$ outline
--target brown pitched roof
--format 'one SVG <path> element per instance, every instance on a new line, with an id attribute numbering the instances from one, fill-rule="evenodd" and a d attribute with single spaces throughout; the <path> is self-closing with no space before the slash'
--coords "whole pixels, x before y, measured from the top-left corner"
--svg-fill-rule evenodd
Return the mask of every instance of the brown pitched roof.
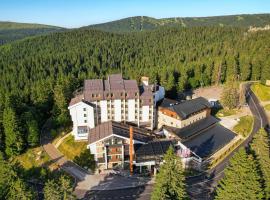
<path id="1" fill-rule="evenodd" d="M 182 119 L 186 119 L 191 115 L 202 110 L 209 108 L 211 108 L 211 107 L 210 103 L 206 99 L 202 97 L 200 97 L 193 99 L 184 101 L 182 102 L 175 102 L 174 104 L 172 100 L 164 99 L 162 103 L 161 102 L 160 107 L 163 107 L 168 109 L 172 111 L 177 113 L 178 116 Z"/>
<path id="2" fill-rule="evenodd" d="M 109 75 L 107 80 L 98 79 L 86 80 L 84 82 L 83 97 L 79 98 L 84 100 L 90 102 L 98 100 L 123 99 L 130 99 L 139 98 L 143 100 L 141 105 L 152 105 L 153 93 L 153 85 L 145 86 L 141 86 L 139 90 L 139 88 L 136 80 L 125 80 L 123 79 L 121 74 L 111 74 L 113 75 Z"/>
<path id="3" fill-rule="evenodd" d="M 69 106 L 71 106 L 76 104 L 82 101 L 83 98 L 83 94 L 76 96 L 73 98 L 71 100 L 69 104 Z"/>
<path id="4" fill-rule="evenodd" d="M 95 127 L 96 128 L 90 129 L 88 139 L 88 144 L 91 144 L 107 137 L 112 135 L 113 134 L 121 136 L 127 138 L 129 138 L 129 125 L 128 125 L 121 123 L 110 121 L 99 124 L 99 125 Z M 149 141 L 153 139 L 153 137 L 150 132 L 140 128 L 134 127 L 133 128 L 133 139 L 144 143 Z"/>

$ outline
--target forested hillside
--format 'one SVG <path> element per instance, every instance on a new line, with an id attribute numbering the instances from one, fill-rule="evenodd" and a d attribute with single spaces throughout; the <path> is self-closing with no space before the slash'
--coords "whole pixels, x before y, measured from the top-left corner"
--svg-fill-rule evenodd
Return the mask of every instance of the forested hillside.
<path id="1" fill-rule="evenodd" d="M 226 26 L 239 27 L 246 27 L 252 26 L 263 27 L 270 24 L 270 14 L 257 14 L 249 15 L 234 15 L 226 16 L 204 17 L 190 17 L 182 18 L 178 17 L 172 18 L 157 19 L 144 16 L 132 17 L 110 22 L 107 23 L 92 25 L 85 28 L 91 28 L 104 31 L 113 32 L 136 32 L 144 30 L 151 30 L 163 27 L 184 27 L 207 26 L 213 26 L 222 27 Z"/>
<path id="2" fill-rule="evenodd" d="M 22 39 L 29 36 L 39 35 L 47 33 L 55 32 L 56 31 L 63 30 L 62 28 L 53 26 L 37 24 L 20 23 L 12 22 L 0 22 L 0 45 L 5 44 L 5 43 L 20 39 Z"/>
<path id="3" fill-rule="evenodd" d="M 165 87 L 169 95 L 175 95 L 177 91 L 181 91 L 187 88 L 192 88 L 225 82 L 228 77 L 235 75 L 241 80 L 264 80 L 270 77 L 270 59 L 269 55 L 270 31 L 247 33 L 245 29 L 233 28 L 194 27 L 182 29 L 171 28 L 148 32 L 125 34 L 118 34 L 108 33 L 92 30 L 76 30 L 31 38 L 0 46 L 0 115 L 1 147 L 7 156 L 18 155 L 28 147 L 38 144 L 39 129 L 44 121 L 48 116 L 53 115 L 55 120 L 55 124 L 64 125 L 69 123 L 69 118 L 67 107 L 73 91 L 81 86 L 84 79 L 105 77 L 109 73 L 122 72 L 125 77 L 139 80 L 142 75 L 149 76 L 152 82 L 156 81 Z"/>

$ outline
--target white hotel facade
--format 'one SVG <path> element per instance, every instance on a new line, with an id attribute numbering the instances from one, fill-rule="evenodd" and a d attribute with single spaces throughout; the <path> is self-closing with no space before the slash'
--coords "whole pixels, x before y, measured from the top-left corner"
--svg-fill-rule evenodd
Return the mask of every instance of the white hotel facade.
<path id="1" fill-rule="evenodd" d="M 89 130 L 97 126 L 98 124 L 109 121 L 126 122 L 136 125 L 139 127 L 144 127 L 153 130 L 155 127 L 157 122 L 156 103 L 164 98 L 165 92 L 163 87 L 155 85 L 149 85 L 147 77 L 142 77 L 142 83 L 139 87 L 136 80 L 124 80 L 121 74 L 114 74 L 108 76 L 107 80 L 97 79 L 85 80 L 82 94 L 78 95 L 72 99 L 68 107 L 73 123 L 73 133 L 75 140 L 87 140 L 88 136 Z"/>

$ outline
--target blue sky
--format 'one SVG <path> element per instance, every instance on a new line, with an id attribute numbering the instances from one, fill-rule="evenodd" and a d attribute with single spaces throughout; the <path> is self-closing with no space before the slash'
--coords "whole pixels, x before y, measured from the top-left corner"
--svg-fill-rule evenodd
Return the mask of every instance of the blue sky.
<path id="1" fill-rule="evenodd" d="M 176 17 L 209 16 L 224 15 L 239 14 L 270 13 L 270 0 L 0 0 L 0 21 L 13 21 L 20 22 L 37 23 L 55 25 L 65 27 L 78 27 L 98 23 L 106 22 L 132 16 L 148 16 L 157 18 Z"/>

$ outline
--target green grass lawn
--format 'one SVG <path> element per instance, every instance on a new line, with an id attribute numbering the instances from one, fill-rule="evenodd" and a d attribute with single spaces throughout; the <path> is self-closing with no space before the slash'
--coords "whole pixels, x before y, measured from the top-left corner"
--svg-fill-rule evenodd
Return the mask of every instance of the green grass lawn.
<path id="1" fill-rule="evenodd" d="M 28 169 L 35 167 L 39 167 L 43 165 L 50 165 L 49 162 L 50 159 L 46 152 L 40 147 L 35 147 L 37 148 L 31 148 L 29 149 L 24 153 L 16 157 L 15 158 L 14 160 L 19 162 L 21 164 L 23 168 Z"/>
<path id="2" fill-rule="evenodd" d="M 270 87 L 257 83 L 255 85 L 254 83 L 251 87 L 252 90 L 255 94 L 260 100 L 261 101 L 270 101 Z"/>
<path id="3" fill-rule="evenodd" d="M 239 122 L 233 129 L 236 133 L 240 134 L 245 137 L 248 136 L 252 129 L 253 125 L 253 117 L 251 116 L 245 116 L 241 117 Z"/>
<path id="4" fill-rule="evenodd" d="M 265 110 L 270 111 L 270 104 L 268 104 L 264 106 Z"/>
<path id="5" fill-rule="evenodd" d="M 224 117 L 237 114 L 238 113 L 238 109 L 222 109 L 218 111 L 215 115 L 217 117 Z"/>
<path id="6" fill-rule="evenodd" d="M 60 152 L 64 154 L 68 159 L 73 160 L 75 156 L 81 155 L 80 154 L 81 152 L 86 149 L 87 143 L 88 142 L 76 142 L 74 141 L 74 137 L 71 135 L 65 139 L 58 148 Z"/>

